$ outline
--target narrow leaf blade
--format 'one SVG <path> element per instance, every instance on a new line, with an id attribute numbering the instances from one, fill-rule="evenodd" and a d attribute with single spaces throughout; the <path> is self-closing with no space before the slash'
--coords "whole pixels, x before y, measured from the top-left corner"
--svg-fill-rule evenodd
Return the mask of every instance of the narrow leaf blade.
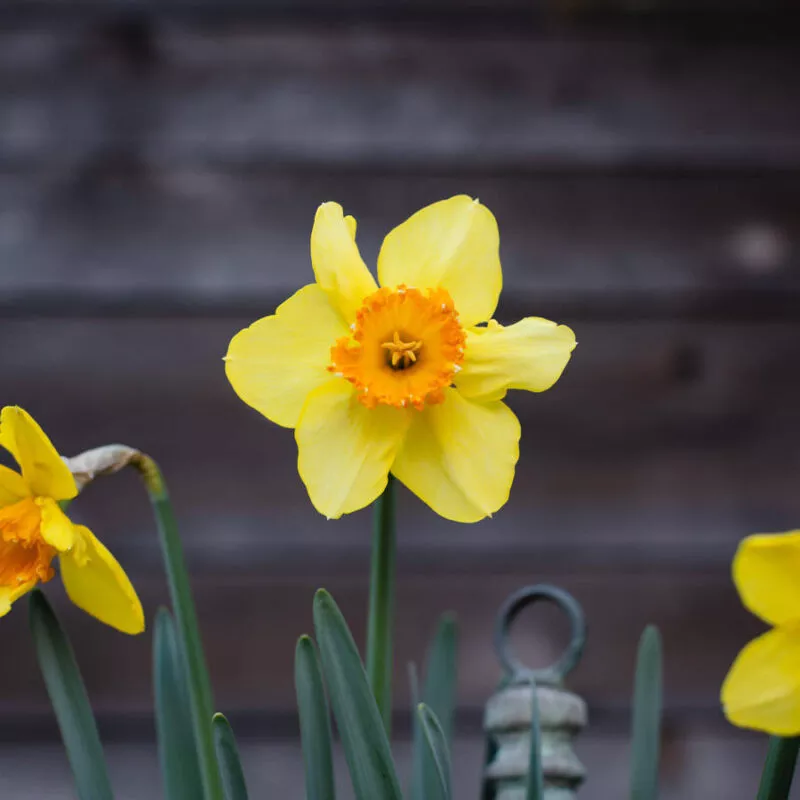
<path id="1" fill-rule="evenodd" d="M 495 800 L 496 794 L 494 782 L 485 777 L 487 769 L 494 761 L 497 751 L 497 747 L 496 743 L 492 737 L 487 737 L 484 751 L 483 766 L 483 776 L 481 787 L 480 800 Z"/>
<path id="2" fill-rule="evenodd" d="M 357 800 L 401 800 L 401 794 L 383 721 L 370 688 L 365 671 L 349 629 L 333 598 L 325 590 L 319 590 L 314 598 L 314 623 L 323 669 L 354 790 Z"/>
<path id="3" fill-rule="evenodd" d="M 245 780 L 238 749 L 232 729 L 224 715 L 218 713 L 214 715 L 212 725 L 215 750 L 222 782 L 225 800 L 247 800 L 248 797 Z"/>
<path id="4" fill-rule="evenodd" d="M 298 640 L 295 657 L 295 683 L 300 723 L 307 800 L 335 800 L 335 789 L 332 752 L 332 738 L 330 716 L 317 649 L 310 637 L 304 636 Z"/>
<path id="5" fill-rule="evenodd" d="M 436 794 L 426 794 L 426 800 L 432 800 L 437 796 L 445 800 L 451 800 L 452 795 L 451 782 L 451 767 L 449 750 L 444 731 L 437 717 L 429 707 L 423 703 L 418 706 L 418 716 L 430 754 L 431 759 L 435 766 L 438 781 Z"/>
<path id="6" fill-rule="evenodd" d="M 105 763 L 103 750 L 88 698 L 72 648 L 52 608 L 43 593 L 35 589 L 30 595 L 29 606 L 30 626 L 40 667 L 58 723 L 80 800 L 113 800 L 113 794 Z"/>
<path id="7" fill-rule="evenodd" d="M 200 773 L 187 684 L 186 670 L 172 616 L 163 608 L 157 612 L 154 629 L 154 677 L 156 724 L 160 760 L 166 800 L 196 800 L 204 795 Z"/>
<path id="8" fill-rule="evenodd" d="M 631 783 L 631 800 L 656 800 L 658 793 L 658 780 L 660 749 L 660 732 L 662 705 L 662 653 L 660 633 L 655 626 L 648 626 L 642 634 L 638 650 L 633 703 Z"/>
<path id="9" fill-rule="evenodd" d="M 455 617 L 451 614 L 445 614 L 441 619 L 427 657 L 422 701 L 433 711 L 441 724 L 448 750 L 452 750 L 453 723 L 456 703 L 458 629 Z M 421 728 L 417 723 L 415 710 L 411 794 L 412 800 L 425 800 L 438 792 L 439 780 L 436 766 L 432 759 Z"/>
<path id="10" fill-rule="evenodd" d="M 530 737 L 530 748 L 528 774 L 528 784 L 526 794 L 526 800 L 544 800 L 544 780 L 542 758 L 542 745 L 540 719 L 537 689 L 535 681 L 531 680 L 532 699 Z"/>
<path id="11" fill-rule="evenodd" d="M 422 697 L 424 702 L 434 713 L 439 721 L 449 747 L 451 745 L 456 699 L 458 632 L 457 620 L 453 614 L 444 614 L 441 619 L 428 656 Z"/>
<path id="12" fill-rule="evenodd" d="M 420 720 L 418 710 L 421 701 L 417 665 L 413 662 L 408 665 L 409 688 L 411 701 L 412 737 L 412 764 L 409 791 L 410 800 L 426 800 L 425 781 L 425 769 L 426 763 L 429 759 L 429 752 Z M 435 765 L 431 765 L 434 771 L 435 773 Z"/>

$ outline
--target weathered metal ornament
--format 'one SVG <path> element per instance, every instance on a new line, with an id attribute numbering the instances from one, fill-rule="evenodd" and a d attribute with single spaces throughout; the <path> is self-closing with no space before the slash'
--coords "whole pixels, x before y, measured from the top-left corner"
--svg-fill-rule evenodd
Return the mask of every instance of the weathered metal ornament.
<path id="1" fill-rule="evenodd" d="M 583 699 L 563 688 L 563 680 L 579 661 L 585 644 L 586 628 L 582 608 L 570 594 L 554 586 L 538 585 L 522 589 L 508 598 L 498 613 L 495 631 L 495 648 L 504 673 L 500 686 L 487 703 L 483 725 L 488 739 L 487 762 L 484 775 L 484 800 L 526 800 L 531 740 L 532 701 L 534 689 L 538 701 L 541 736 L 541 758 L 544 777 L 544 800 L 572 800 L 587 773 L 573 750 L 573 739 L 587 725 L 587 706 Z M 556 663 L 545 669 L 531 669 L 516 659 L 510 649 L 509 634 L 512 623 L 521 610 L 528 605 L 542 600 L 555 603 L 567 614 L 572 628 L 570 644 Z"/>

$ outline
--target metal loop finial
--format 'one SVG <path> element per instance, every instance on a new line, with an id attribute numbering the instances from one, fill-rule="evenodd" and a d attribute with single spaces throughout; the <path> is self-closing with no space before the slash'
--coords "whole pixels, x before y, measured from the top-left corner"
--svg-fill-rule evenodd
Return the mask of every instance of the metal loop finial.
<path id="1" fill-rule="evenodd" d="M 532 678 L 538 685 L 560 685 L 565 677 L 579 662 L 586 641 L 586 624 L 582 608 L 572 595 L 557 587 L 545 584 L 539 584 L 520 589 L 509 597 L 499 610 L 495 626 L 494 640 L 496 652 L 508 680 L 513 683 L 529 682 Z M 549 667 L 534 669 L 526 666 L 513 655 L 509 636 L 511 625 L 522 610 L 528 605 L 542 600 L 554 603 L 566 613 L 571 627 L 571 635 L 569 644 L 558 660 Z"/>

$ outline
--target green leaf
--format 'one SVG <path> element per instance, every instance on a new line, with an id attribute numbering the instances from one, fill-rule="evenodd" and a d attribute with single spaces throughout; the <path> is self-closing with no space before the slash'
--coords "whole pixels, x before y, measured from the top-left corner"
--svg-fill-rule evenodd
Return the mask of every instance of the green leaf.
<path id="1" fill-rule="evenodd" d="M 155 462 L 143 456 L 136 465 L 145 482 L 157 522 L 162 552 L 179 639 L 187 670 L 190 705 L 205 800 L 222 800 L 222 786 L 216 758 L 212 730 L 213 700 L 211 686 L 205 659 L 190 582 L 172 505 L 162 476 Z"/>
<path id="2" fill-rule="evenodd" d="M 196 800 L 204 795 L 200 773 L 188 691 L 185 663 L 182 656 L 173 619 L 166 609 L 160 608 L 156 616 L 154 634 L 154 679 L 156 724 L 160 761 L 167 800 Z"/>
<path id="3" fill-rule="evenodd" d="M 487 736 L 484 750 L 483 767 L 483 776 L 481 786 L 480 800 L 495 800 L 496 795 L 495 784 L 494 782 L 485 777 L 487 769 L 494 761 L 498 749 L 494 737 Z"/>
<path id="4" fill-rule="evenodd" d="M 437 795 L 444 800 L 451 800 L 452 795 L 451 784 L 451 768 L 449 750 L 444 731 L 437 717 L 429 707 L 423 703 L 418 706 L 417 712 L 432 761 L 435 765 L 438 782 L 438 791 L 436 795 L 426 794 L 426 800 L 432 800 Z"/>
<path id="5" fill-rule="evenodd" d="M 451 744 L 456 701 L 457 671 L 458 628 L 454 614 L 446 614 L 442 617 L 428 656 L 425 679 L 422 697 L 424 703 L 433 711 L 440 723 L 449 748 Z"/>
<path id="6" fill-rule="evenodd" d="M 80 800 L 113 800 L 113 794 L 105 763 L 103 750 L 88 698 L 72 648 L 46 597 L 38 590 L 34 590 L 29 597 L 30 626 L 40 667 L 58 723 Z"/>
<path id="7" fill-rule="evenodd" d="M 430 761 L 429 752 L 419 717 L 418 710 L 420 699 L 418 672 L 416 664 L 412 662 L 408 666 L 409 689 L 411 702 L 412 738 L 412 766 L 410 778 L 409 796 L 411 800 L 425 800 L 426 796 L 425 779 L 425 764 Z M 438 778 L 435 774 L 435 765 L 431 763 L 434 778 L 438 787 Z"/>
<path id="8" fill-rule="evenodd" d="M 387 736 L 391 735 L 394 600 L 395 586 L 396 521 L 395 514 L 395 479 L 390 474 L 386 487 L 374 506 L 372 553 L 366 651 L 366 670 L 369 682 L 384 724 Z"/>
<path id="9" fill-rule="evenodd" d="M 215 749 L 221 775 L 225 800 L 247 800 L 248 796 L 242 767 L 234 734 L 228 721 L 223 714 L 218 713 L 214 715 L 212 724 Z"/>
<path id="10" fill-rule="evenodd" d="M 526 794 L 526 800 L 544 800 L 544 781 L 542 759 L 542 747 L 540 721 L 537 687 L 535 681 L 531 679 L 530 684 L 532 695 L 529 762 L 528 771 L 528 782 Z"/>
<path id="11" fill-rule="evenodd" d="M 457 673 L 457 648 L 458 630 L 455 616 L 446 613 L 441 619 L 428 654 L 422 700 L 434 713 L 440 722 L 448 749 L 452 751 L 452 736 L 456 699 Z M 416 719 L 416 707 L 418 700 L 414 696 L 414 729 L 411 796 L 413 800 L 425 800 L 430 797 L 435 797 L 439 784 L 437 768 L 430 755 L 423 732 Z"/>
<path id="12" fill-rule="evenodd" d="M 401 794 L 384 725 L 369 684 L 353 638 L 341 613 L 333 599 L 325 590 L 318 590 L 314 600 L 314 624 L 325 678 L 355 793 L 357 800 L 401 800 Z"/>
<path id="13" fill-rule="evenodd" d="M 335 789 L 332 752 L 332 738 L 330 718 L 318 653 L 312 640 L 306 635 L 298 640 L 295 657 L 295 683 L 300 723 L 307 800 L 335 800 Z"/>
<path id="14" fill-rule="evenodd" d="M 660 632 L 652 625 L 646 628 L 641 637 L 638 650 L 633 703 L 632 735 L 631 800 L 656 800 L 658 793 L 658 782 L 660 747 L 660 732 L 662 701 L 662 653 Z"/>
<path id="15" fill-rule="evenodd" d="M 796 762 L 800 745 L 800 737 L 784 738 L 774 736 L 770 738 L 768 751 L 764 766 L 760 785 L 757 800 L 784 800 L 788 798 L 794 774 Z"/>

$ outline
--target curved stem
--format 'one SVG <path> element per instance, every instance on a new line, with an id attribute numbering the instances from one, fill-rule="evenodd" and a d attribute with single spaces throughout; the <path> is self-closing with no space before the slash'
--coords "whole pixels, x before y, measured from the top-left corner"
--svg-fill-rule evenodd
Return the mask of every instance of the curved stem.
<path id="1" fill-rule="evenodd" d="M 163 476 L 155 461 L 138 451 L 127 463 L 139 472 L 149 496 L 157 522 L 172 604 L 177 624 L 179 639 L 185 655 L 191 709 L 205 800 L 223 800 L 222 786 L 214 747 L 212 721 L 213 717 L 213 696 L 202 644 L 192 592 L 174 513 Z"/>
<path id="2" fill-rule="evenodd" d="M 373 534 L 366 658 L 366 667 L 369 683 L 382 717 L 388 736 L 391 730 L 393 644 L 393 628 L 395 577 L 396 528 L 395 511 L 395 479 L 390 475 L 383 493 L 374 506 Z"/>

